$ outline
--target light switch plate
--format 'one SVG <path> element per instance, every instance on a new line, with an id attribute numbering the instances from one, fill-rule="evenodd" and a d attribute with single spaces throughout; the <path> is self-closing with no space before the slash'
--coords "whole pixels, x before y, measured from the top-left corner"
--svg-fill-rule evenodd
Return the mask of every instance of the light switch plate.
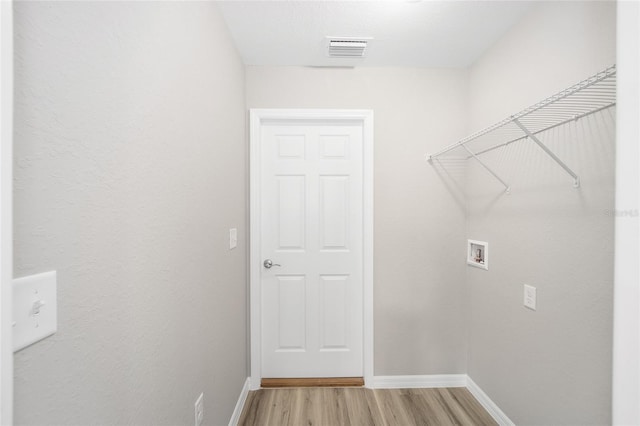
<path id="1" fill-rule="evenodd" d="M 524 306 L 530 309 L 535 310 L 536 310 L 536 288 L 532 286 L 524 284 Z"/>
<path id="2" fill-rule="evenodd" d="M 52 271 L 13 280 L 13 344 L 14 352 L 22 349 L 57 332 L 57 273 Z"/>
<path id="3" fill-rule="evenodd" d="M 238 238 L 237 237 L 237 228 L 231 228 L 229 231 L 229 248 L 231 249 L 233 249 L 238 246 L 237 245 Z"/>
<path id="4" fill-rule="evenodd" d="M 199 397 L 197 399 L 195 403 L 194 410 L 195 408 L 195 426 L 201 426 L 203 422 L 204 416 L 204 412 L 203 393 L 201 393 Z"/>

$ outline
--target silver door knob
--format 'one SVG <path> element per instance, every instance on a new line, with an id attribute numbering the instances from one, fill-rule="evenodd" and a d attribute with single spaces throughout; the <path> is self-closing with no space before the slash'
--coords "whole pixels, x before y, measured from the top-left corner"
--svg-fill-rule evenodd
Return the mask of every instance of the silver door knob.
<path id="1" fill-rule="evenodd" d="M 264 267 L 268 269 L 269 269 L 274 266 L 281 266 L 280 264 L 276 264 L 270 259 L 266 259 L 263 263 Z"/>

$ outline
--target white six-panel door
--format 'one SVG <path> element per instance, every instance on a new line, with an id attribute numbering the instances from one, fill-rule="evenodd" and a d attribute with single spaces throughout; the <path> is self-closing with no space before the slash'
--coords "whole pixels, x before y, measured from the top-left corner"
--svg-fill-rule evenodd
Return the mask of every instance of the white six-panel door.
<path id="1" fill-rule="evenodd" d="M 276 122 L 261 125 L 259 154 L 260 160 L 260 263 L 270 259 L 274 265 L 269 269 L 262 264 L 260 271 L 262 347 L 262 377 L 280 378 L 303 377 L 363 377 L 363 127 L 361 123 L 345 122 L 293 122 L 289 123 Z"/>

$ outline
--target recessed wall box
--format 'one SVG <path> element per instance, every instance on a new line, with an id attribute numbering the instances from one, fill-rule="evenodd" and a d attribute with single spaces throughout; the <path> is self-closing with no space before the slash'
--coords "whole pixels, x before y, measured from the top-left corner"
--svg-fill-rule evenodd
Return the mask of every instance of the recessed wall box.
<path id="1" fill-rule="evenodd" d="M 476 267 L 488 270 L 488 259 L 489 261 L 488 243 L 483 241 L 473 240 L 469 239 L 467 245 L 467 264 Z"/>

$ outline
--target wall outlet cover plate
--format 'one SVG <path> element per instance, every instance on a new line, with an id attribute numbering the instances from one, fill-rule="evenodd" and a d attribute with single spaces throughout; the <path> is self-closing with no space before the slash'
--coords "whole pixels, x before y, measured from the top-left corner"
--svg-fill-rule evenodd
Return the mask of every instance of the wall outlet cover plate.
<path id="1" fill-rule="evenodd" d="M 237 246 L 238 239 L 237 234 L 237 228 L 232 228 L 230 229 L 229 230 L 229 248 L 232 249 L 236 248 Z"/>
<path id="2" fill-rule="evenodd" d="M 524 284 L 524 306 L 530 309 L 535 311 L 536 309 L 537 297 L 536 293 L 537 293 L 536 287 Z"/>

